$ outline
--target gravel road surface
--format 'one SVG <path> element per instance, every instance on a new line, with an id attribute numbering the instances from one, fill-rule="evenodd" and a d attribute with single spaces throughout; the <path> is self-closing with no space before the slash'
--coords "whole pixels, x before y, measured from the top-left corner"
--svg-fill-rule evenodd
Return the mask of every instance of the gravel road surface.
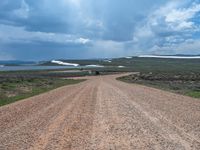
<path id="1" fill-rule="evenodd" d="M 0 107 L 0 150 L 65 150 L 71 149 L 74 150 L 160 150 L 200 150 L 200 100 L 179 95 L 156 89 L 140 85 L 123 83 L 114 79 L 120 75 L 112 75 L 108 76 L 90 77 L 87 81 L 74 85 L 62 87 L 46 93 L 30 98 L 6 106 Z"/>

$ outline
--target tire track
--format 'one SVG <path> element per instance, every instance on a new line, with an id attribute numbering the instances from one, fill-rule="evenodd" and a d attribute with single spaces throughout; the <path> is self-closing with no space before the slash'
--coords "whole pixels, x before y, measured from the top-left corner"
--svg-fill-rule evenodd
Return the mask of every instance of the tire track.
<path id="1" fill-rule="evenodd" d="M 124 83 L 114 79 L 120 75 L 112 75 L 110 76 L 88 77 L 89 80 L 76 85 L 59 88 L 50 92 L 43 94 L 12 104 L 0 108 L 0 150 L 26 149 L 35 150 L 93 150 L 115 149 L 126 150 L 139 150 L 143 149 L 152 150 L 200 150 L 200 101 L 195 99 L 143 86 Z"/>

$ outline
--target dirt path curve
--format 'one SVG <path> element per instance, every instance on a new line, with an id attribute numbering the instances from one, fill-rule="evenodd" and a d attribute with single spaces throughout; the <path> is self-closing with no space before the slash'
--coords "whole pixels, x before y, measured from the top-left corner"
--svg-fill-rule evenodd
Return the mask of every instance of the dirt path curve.
<path id="1" fill-rule="evenodd" d="M 119 75 L 111 75 L 109 76 L 91 77 L 86 81 L 79 84 L 59 88 L 55 90 L 21 101 L 0 108 L 0 150 L 23 150 L 27 149 L 34 150 L 58 150 L 62 149 L 89 150 L 110 150 L 114 149 L 125 150 L 139 150 L 143 149 L 152 150 L 200 150 L 200 101 L 195 99 L 147 87 L 139 85 L 123 83 L 114 79 Z"/>

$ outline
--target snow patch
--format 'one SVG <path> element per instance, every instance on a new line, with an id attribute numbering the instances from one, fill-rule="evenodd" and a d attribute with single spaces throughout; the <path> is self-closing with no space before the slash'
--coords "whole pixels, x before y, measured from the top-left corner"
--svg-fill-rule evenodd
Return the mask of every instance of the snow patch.
<path id="1" fill-rule="evenodd" d="M 52 60 L 51 63 L 53 63 L 66 66 L 71 66 L 78 67 L 79 65 L 80 64 L 70 63 L 60 61 Z"/>
<path id="2" fill-rule="evenodd" d="M 144 58 L 164 58 L 177 59 L 200 59 L 200 56 L 164 56 L 150 55 L 141 55 L 137 57 Z"/>
<path id="3" fill-rule="evenodd" d="M 109 60 L 102 60 L 105 62 L 111 63 L 113 61 Z"/>
<path id="4" fill-rule="evenodd" d="M 132 57 L 124 57 L 127 59 L 132 59 Z"/>
<path id="5" fill-rule="evenodd" d="M 125 68 L 125 66 L 118 66 L 118 68 Z"/>
<path id="6" fill-rule="evenodd" d="M 103 67 L 105 66 L 97 65 L 86 65 L 86 67 Z"/>

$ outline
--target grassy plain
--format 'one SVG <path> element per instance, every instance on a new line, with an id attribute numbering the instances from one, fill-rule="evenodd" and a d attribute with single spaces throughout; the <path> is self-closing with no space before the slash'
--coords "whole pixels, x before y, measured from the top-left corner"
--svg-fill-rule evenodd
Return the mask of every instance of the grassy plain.
<path id="1" fill-rule="evenodd" d="M 63 74 L 62 73 L 59 77 L 58 74 L 54 75 L 50 74 L 49 75 L 47 71 L 45 75 L 45 71 L 41 72 L 33 72 L 21 71 L 23 72 L 17 71 L 19 72 L 1 72 L 0 75 L 0 106 L 1 106 L 26 98 L 43 93 L 56 88 L 67 85 L 74 84 L 84 81 L 85 80 L 76 80 L 63 78 Z"/>

